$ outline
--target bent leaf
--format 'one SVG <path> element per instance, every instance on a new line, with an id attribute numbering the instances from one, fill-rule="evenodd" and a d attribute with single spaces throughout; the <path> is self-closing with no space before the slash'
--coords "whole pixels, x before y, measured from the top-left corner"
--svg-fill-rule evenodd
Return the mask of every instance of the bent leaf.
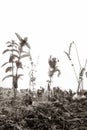
<path id="1" fill-rule="evenodd" d="M 18 74 L 17 76 L 17 74 L 14 76 L 13 77 L 14 82 L 16 82 L 21 76 L 25 76 L 22 74 Z"/>
<path id="2" fill-rule="evenodd" d="M 64 50 L 64 52 L 67 56 L 69 59 L 70 60 L 71 60 L 70 55 L 66 52 Z"/>
<path id="3" fill-rule="evenodd" d="M 29 57 L 31 55 L 28 54 L 26 54 L 19 57 L 22 58 Z"/>
<path id="4" fill-rule="evenodd" d="M 13 77 L 13 75 L 9 75 L 5 76 L 2 80 L 3 81 L 7 78 Z"/>
<path id="5" fill-rule="evenodd" d="M 19 55 L 19 51 L 15 49 L 8 49 L 4 50 L 2 54 L 3 54 L 10 51 L 14 51 L 18 53 Z"/>
<path id="6" fill-rule="evenodd" d="M 58 73 L 58 77 L 59 77 L 61 73 L 59 69 L 56 69 L 55 72 L 57 71 Z"/>
<path id="7" fill-rule="evenodd" d="M 5 50 L 4 50 L 2 54 L 6 53 L 7 52 L 12 50 L 7 49 Z"/>
<path id="8" fill-rule="evenodd" d="M 12 71 L 12 67 L 7 67 L 9 68 L 6 68 L 5 72 L 7 73 L 8 71 Z"/>
<path id="9" fill-rule="evenodd" d="M 25 76 L 22 74 L 21 74 L 17 75 L 18 80 L 21 76 Z"/>
<path id="10" fill-rule="evenodd" d="M 8 42 L 5 43 L 8 44 L 10 44 L 8 43 L 12 44 L 9 40 Z"/>
<path id="11" fill-rule="evenodd" d="M 9 63 L 10 62 L 6 62 L 0 67 L 2 67 Z"/>

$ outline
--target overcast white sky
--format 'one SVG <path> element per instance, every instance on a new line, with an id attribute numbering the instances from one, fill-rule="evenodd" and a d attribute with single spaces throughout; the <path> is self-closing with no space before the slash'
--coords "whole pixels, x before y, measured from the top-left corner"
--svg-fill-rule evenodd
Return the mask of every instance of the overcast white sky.
<path id="1" fill-rule="evenodd" d="M 79 54 L 81 60 L 81 64 L 84 65 L 85 60 L 87 57 L 87 0 L 7 0 L 9 1 L 4 0 L 0 0 L 0 46 L 1 44 L 0 51 L 0 65 L 4 62 L 3 57 L 6 59 L 6 55 L 2 57 L 2 52 L 5 48 L 5 42 L 12 39 L 17 40 L 17 39 L 14 33 L 16 32 L 20 34 L 23 37 L 27 36 L 32 49 L 31 50 L 35 63 L 39 54 L 40 58 L 39 56 L 39 62 L 37 71 L 37 87 L 41 85 L 46 87 L 47 72 L 48 66 L 47 60 L 50 54 L 51 54 L 58 57 L 60 61 L 59 63 L 59 67 L 61 71 L 61 76 L 57 79 L 59 80 L 55 80 L 57 85 L 64 89 L 68 89 L 70 88 L 74 90 L 78 89 L 77 88 L 77 84 L 74 73 L 69 61 L 68 60 L 64 53 L 65 50 L 68 50 L 69 44 L 73 41 L 75 42 L 78 48 Z M 10 79 L 3 82 L 3 84 L 1 80 L 3 77 L 4 68 L 0 68 L 0 85 L 4 87 L 10 87 L 9 83 Z M 27 71 L 26 70 L 26 75 L 23 81 L 22 80 L 19 86 L 20 88 L 24 87 L 27 88 L 28 86 L 28 79 L 26 80 L 27 75 Z M 76 64 L 77 58 L 75 54 L 75 51 L 73 49 L 72 55 L 73 58 Z M 87 79 L 84 85 L 85 87 L 86 89 L 87 87 Z M 78 66 L 77 63 L 76 66 Z"/>

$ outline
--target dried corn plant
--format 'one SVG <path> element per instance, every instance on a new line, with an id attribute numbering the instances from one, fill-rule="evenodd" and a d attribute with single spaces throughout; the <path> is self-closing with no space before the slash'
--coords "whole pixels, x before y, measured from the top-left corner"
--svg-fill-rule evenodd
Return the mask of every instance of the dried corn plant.
<path id="1" fill-rule="evenodd" d="M 57 63 L 60 61 L 55 57 L 50 56 L 48 60 L 49 67 L 49 71 L 48 74 L 50 79 L 49 80 L 49 85 L 48 83 L 49 89 L 50 90 L 51 85 L 53 76 L 57 71 L 57 76 L 59 77 L 61 73 L 59 69 L 58 68 Z"/>
<path id="2" fill-rule="evenodd" d="M 73 42 L 71 43 L 70 44 L 68 52 L 64 51 L 64 52 L 67 56 L 70 62 L 71 62 L 71 66 L 72 66 L 76 77 L 77 83 L 78 81 L 77 94 L 79 94 L 83 95 L 83 79 L 84 73 L 86 70 L 87 59 L 85 62 L 84 68 L 83 66 L 82 68 L 80 61 L 77 48 L 76 44 Z M 77 56 L 77 58 L 79 65 L 79 74 L 76 73 L 75 65 L 74 64 L 71 57 L 71 53 L 72 45 L 76 46 L 75 47 L 76 52 Z"/>
<path id="3" fill-rule="evenodd" d="M 37 71 L 35 70 L 35 65 L 34 65 L 33 61 L 31 62 L 31 69 L 29 73 L 30 81 L 29 81 L 29 88 L 31 86 L 32 88 L 31 89 L 33 90 L 34 93 L 34 89 L 36 88 L 34 87 L 36 83 L 35 82 L 36 81 L 35 72 Z M 30 89 L 30 88 L 29 89 Z"/>

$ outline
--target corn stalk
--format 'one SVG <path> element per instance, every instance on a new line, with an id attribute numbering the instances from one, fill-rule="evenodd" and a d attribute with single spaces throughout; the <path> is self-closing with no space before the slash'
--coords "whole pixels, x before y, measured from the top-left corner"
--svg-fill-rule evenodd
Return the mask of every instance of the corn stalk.
<path id="1" fill-rule="evenodd" d="M 71 65 L 73 68 L 75 75 L 76 79 L 78 83 L 77 93 L 82 92 L 83 94 L 83 76 L 86 68 L 87 60 L 86 61 L 84 67 L 81 66 L 80 59 L 78 53 L 77 47 L 75 43 L 73 41 L 71 44 L 70 42 L 69 50 L 67 53 L 65 50 L 65 54 L 66 54 L 68 58 L 71 63 Z M 77 75 L 75 67 L 73 62 L 72 61 L 71 54 L 70 56 L 71 52 L 72 45 L 76 46 L 75 47 L 76 52 L 77 56 L 78 64 L 79 62 L 79 66 L 80 70 L 79 68 L 80 72 L 79 70 L 79 76 Z"/>
<path id="2" fill-rule="evenodd" d="M 7 73 L 7 72 L 11 71 L 12 73 L 12 75 L 8 75 L 3 78 L 4 81 L 6 78 L 12 77 L 12 86 L 14 93 L 14 100 L 16 97 L 18 85 L 18 79 L 22 76 L 24 75 L 22 74 L 18 74 L 18 70 L 19 68 L 23 68 L 22 65 L 21 59 L 29 56 L 29 54 L 27 52 L 23 51 L 23 47 L 25 46 L 29 48 L 30 50 L 30 47 L 27 41 L 27 38 L 22 39 L 19 34 L 15 33 L 20 42 L 19 44 L 15 43 L 12 39 L 12 42 L 7 42 L 7 47 L 11 48 L 9 49 L 7 49 L 3 51 L 3 54 L 7 52 L 11 52 L 9 60 L 9 62 L 4 63 L 2 66 L 2 67 L 9 63 L 12 63 L 12 66 L 7 67 L 5 72 Z M 14 74 L 14 69 L 16 71 Z M 14 53 L 15 51 L 16 53 L 17 54 Z"/>
<path id="3" fill-rule="evenodd" d="M 59 77 L 61 73 L 59 69 L 58 70 L 57 62 L 59 62 L 59 60 L 57 58 L 50 56 L 48 60 L 49 68 L 49 72 L 48 73 L 49 77 L 48 84 L 48 98 L 50 93 L 52 82 L 53 76 L 57 71 L 58 75 L 57 76 Z"/>

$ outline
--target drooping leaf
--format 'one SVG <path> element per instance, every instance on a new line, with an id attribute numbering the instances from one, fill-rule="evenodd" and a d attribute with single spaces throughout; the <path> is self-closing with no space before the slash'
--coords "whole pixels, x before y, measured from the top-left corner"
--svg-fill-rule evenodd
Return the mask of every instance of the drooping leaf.
<path id="1" fill-rule="evenodd" d="M 17 77 L 17 81 L 20 77 L 20 80 L 22 76 L 25 76 L 22 74 L 18 74 Z"/>
<path id="2" fill-rule="evenodd" d="M 12 51 L 8 49 L 7 49 L 3 51 L 3 54 L 9 51 Z"/>
<path id="3" fill-rule="evenodd" d="M 7 74 L 8 71 L 12 71 L 12 67 L 10 66 L 11 67 L 7 67 L 5 71 Z"/>
<path id="4" fill-rule="evenodd" d="M 66 52 L 64 50 L 64 52 L 67 56 L 69 59 L 70 60 L 71 60 L 70 55 Z"/>
<path id="5" fill-rule="evenodd" d="M 19 55 L 19 51 L 15 49 L 7 49 L 3 51 L 3 54 L 10 51 L 14 51 L 18 53 Z"/>
<path id="6" fill-rule="evenodd" d="M 58 68 L 54 70 L 56 71 L 54 72 L 58 72 L 58 77 L 59 77 L 61 73 L 59 69 Z"/>
<path id="7" fill-rule="evenodd" d="M 9 75 L 5 76 L 2 80 L 3 81 L 7 78 L 13 77 L 13 75 Z"/>
<path id="8" fill-rule="evenodd" d="M 25 76 L 22 74 L 17 74 L 14 76 L 17 81 L 21 76 Z"/>
<path id="9" fill-rule="evenodd" d="M 11 41 L 7 41 L 9 42 L 6 42 L 6 44 L 10 44 L 8 43 L 12 44 Z"/>
<path id="10" fill-rule="evenodd" d="M 17 54 L 12 54 L 13 58 L 18 58 L 19 60 L 19 56 L 15 55 Z"/>
<path id="11" fill-rule="evenodd" d="M 49 76 L 52 77 L 56 71 L 57 73 L 58 71 L 58 77 L 59 77 L 61 73 L 59 69 L 57 68 L 55 69 L 49 70 Z"/>
<path id="12" fill-rule="evenodd" d="M 9 63 L 10 62 L 6 62 L 0 67 L 2 67 Z"/>
<path id="13" fill-rule="evenodd" d="M 25 55 L 20 56 L 21 59 L 27 57 L 31 56 L 29 54 L 25 54 Z"/>

